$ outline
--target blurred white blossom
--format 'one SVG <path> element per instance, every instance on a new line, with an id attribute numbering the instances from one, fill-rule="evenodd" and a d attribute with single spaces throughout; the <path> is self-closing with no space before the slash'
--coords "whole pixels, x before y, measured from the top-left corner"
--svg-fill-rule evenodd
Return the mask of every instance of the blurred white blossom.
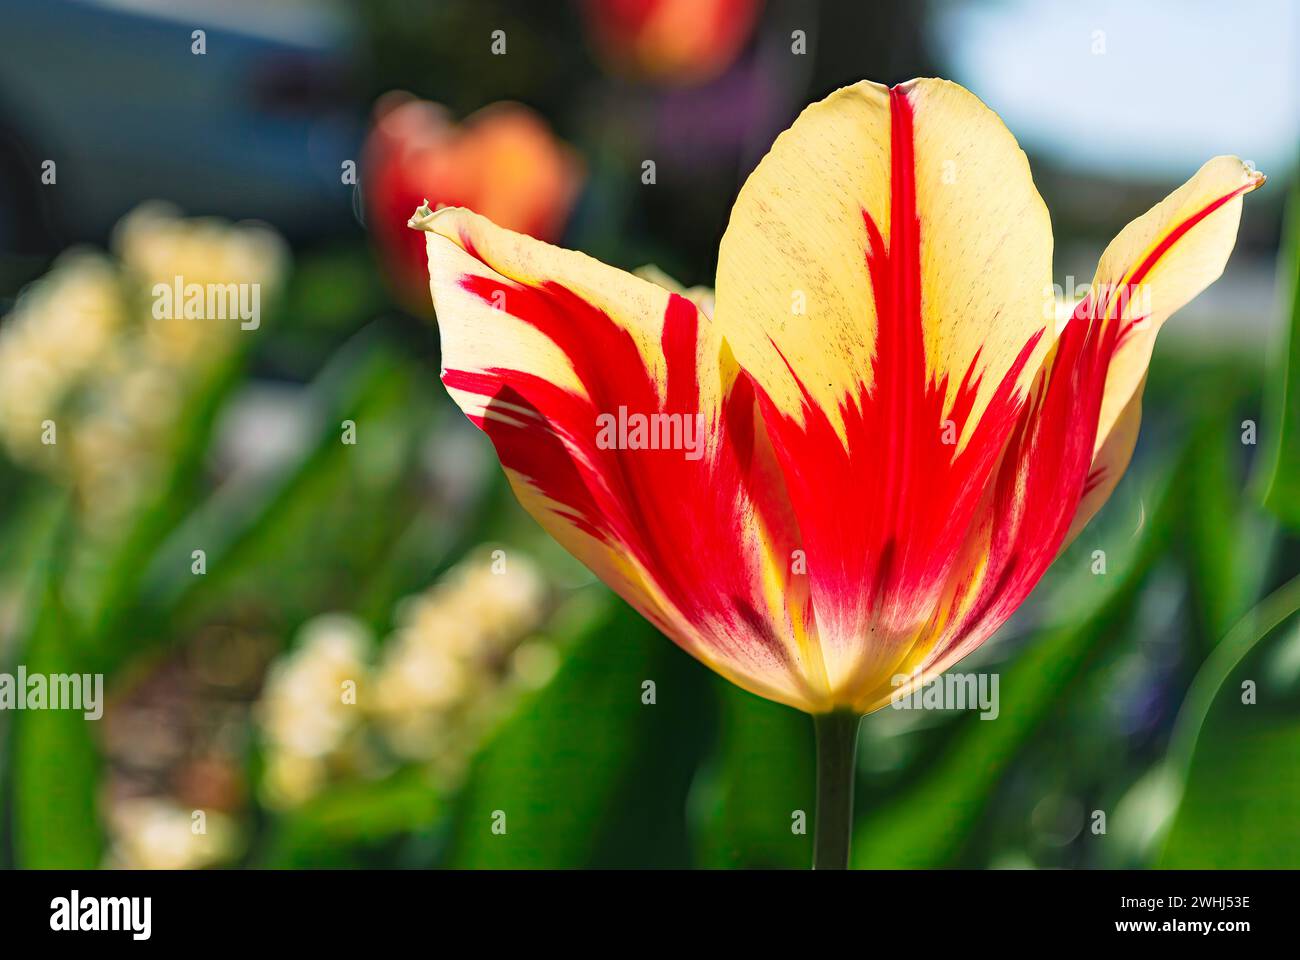
<path id="1" fill-rule="evenodd" d="M 106 865 L 113 868 L 174 870 L 203 868 L 219 864 L 229 859 L 236 851 L 236 828 L 228 816 L 216 811 L 193 811 L 182 808 L 171 800 L 154 797 L 143 797 L 122 801 L 112 808 L 108 824 L 111 843 Z"/>
<path id="2" fill-rule="evenodd" d="M 450 786 L 463 771 L 466 761 L 491 727 L 526 690 L 546 683 L 558 663 L 551 643 L 534 635 L 546 611 L 546 585 L 539 571 L 526 556 L 479 551 L 460 563 L 426 591 L 397 604 L 393 631 L 376 650 L 360 621 L 341 615 L 322 616 L 304 626 L 296 645 L 270 670 L 258 710 L 265 748 L 264 798 L 268 804 L 284 808 L 299 805 L 342 776 L 378 773 L 399 763 L 422 763 Z M 355 683 L 356 700 L 349 704 L 339 695 L 348 679 Z"/>
<path id="3" fill-rule="evenodd" d="M 116 227 L 113 246 L 117 258 L 76 249 L 62 255 L 48 274 L 25 290 L 0 330 L 0 447 L 16 461 L 72 485 L 90 528 L 106 531 L 154 485 L 170 456 L 171 434 L 188 402 L 222 359 L 230 355 L 241 329 L 239 319 L 160 318 L 154 309 L 156 285 L 256 284 L 259 301 L 272 298 L 282 285 L 288 261 L 286 244 L 266 226 L 184 218 L 166 205 L 150 203 L 127 215 Z"/>
<path id="4" fill-rule="evenodd" d="M 326 780 L 331 757 L 341 752 L 347 738 L 362 722 L 358 704 L 369 669 L 368 661 L 373 641 L 361 622 L 340 613 L 317 616 L 302 627 L 295 648 L 270 668 L 258 710 L 258 718 L 268 750 L 264 781 L 268 802 L 276 806 L 293 806 L 313 795 Z"/>
<path id="5" fill-rule="evenodd" d="M 457 772 L 466 748 L 482 734 L 520 683 L 512 655 L 540 621 L 544 598 L 543 580 L 531 561 L 519 555 L 492 557 L 482 552 L 459 565 L 425 593 L 405 601 L 397 613 L 398 628 L 385 645 L 376 676 L 373 712 L 392 752 L 407 759 L 438 761 L 449 774 Z"/>

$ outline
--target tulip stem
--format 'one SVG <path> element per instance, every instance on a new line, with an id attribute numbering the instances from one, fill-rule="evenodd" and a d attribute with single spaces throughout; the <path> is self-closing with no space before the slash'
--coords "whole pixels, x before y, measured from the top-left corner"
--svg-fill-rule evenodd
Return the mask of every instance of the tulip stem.
<path id="1" fill-rule="evenodd" d="M 814 869 L 844 869 L 848 867 L 851 837 L 857 738 L 861 717 L 852 711 L 838 711 L 813 716 L 817 754 L 817 783 L 814 831 Z"/>

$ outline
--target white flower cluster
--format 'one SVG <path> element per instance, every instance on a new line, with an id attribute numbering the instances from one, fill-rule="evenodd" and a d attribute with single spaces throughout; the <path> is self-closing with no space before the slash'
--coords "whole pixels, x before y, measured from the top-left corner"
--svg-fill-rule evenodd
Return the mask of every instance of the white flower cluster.
<path id="1" fill-rule="evenodd" d="M 295 806 L 319 791 L 331 776 L 347 772 L 358 757 L 356 734 L 363 720 L 358 710 L 373 640 L 365 625 L 344 614 L 324 614 L 303 625 L 293 649 L 270 667 L 257 713 L 267 751 L 263 787 L 272 806 Z"/>
<path id="2" fill-rule="evenodd" d="M 240 328 L 237 318 L 224 323 L 156 315 L 150 301 L 156 284 L 173 284 L 178 277 L 195 284 L 253 284 L 269 293 L 281 287 L 287 266 L 287 250 L 281 238 L 267 227 L 202 219 L 184 219 L 163 204 L 145 204 L 117 225 L 112 245 L 117 258 L 77 249 L 62 255 L 47 275 L 27 288 L 0 329 L 0 445 L 14 460 L 71 484 L 91 524 L 105 530 L 144 492 L 167 460 L 165 444 L 189 397 L 216 363 L 230 353 Z"/>
<path id="3" fill-rule="evenodd" d="M 112 841 L 105 865 L 111 868 L 176 870 L 204 868 L 222 863 L 234 855 L 237 830 L 228 816 L 216 811 L 193 811 L 184 809 L 172 800 L 158 797 L 141 797 L 119 803 L 113 807 L 110 816 L 109 831 Z"/>
<path id="4" fill-rule="evenodd" d="M 262 788 L 268 805 L 284 808 L 300 805 L 335 779 L 378 774 L 398 763 L 421 763 L 445 784 L 453 785 L 474 747 L 522 692 L 545 683 L 555 668 L 556 656 L 549 642 L 533 637 L 545 613 L 545 586 L 539 571 L 524 557 L 477 553 L 458 565 L 426 592 L 401 602 L 395 614 L 395 628 L 375 653 L 369 632 L 357 619 L 335 613 L 306 623 L 294 648 L 272 667 L 257 710 L 267 754 Z"/>

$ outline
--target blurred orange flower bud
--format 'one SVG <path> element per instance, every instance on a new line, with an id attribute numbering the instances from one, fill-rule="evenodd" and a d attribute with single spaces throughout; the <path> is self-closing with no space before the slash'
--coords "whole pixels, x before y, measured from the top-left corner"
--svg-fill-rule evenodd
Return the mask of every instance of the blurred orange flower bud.
<path id="1" fill-rule="evenodd" d="M 364 189 L 367 223 L 397 294 L 408 307 L 426 313 L 431 306 L 424 239 L 406 227 L 412 209 L 426 199 L 433 208 L 444 205 L 468 207 L 516 231 L 544 240 L 557 240 L 570 213 L 584 176 L 583 164 L 572 147 L 557 139 L 543 119 L 524 105 L 506 102 L 490 105 L 455 125 L 445 107 L 396 91 L 379 98 L 363 156 Z"/>
<path id="2" fill-rule="evenodd" d="M 600 53 L 612 70 L 667 84 L 688 85 L 713 79 L 733 63 L 752 32 L 762 0 L 585 0 L 584 7 L 590 32 Z"/>

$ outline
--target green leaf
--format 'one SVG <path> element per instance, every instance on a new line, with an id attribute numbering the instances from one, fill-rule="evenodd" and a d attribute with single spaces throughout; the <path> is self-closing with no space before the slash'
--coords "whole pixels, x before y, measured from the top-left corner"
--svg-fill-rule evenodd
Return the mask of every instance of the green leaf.
<path id="1" fill-rule="evenodd" d="M 402 835 L 432 828 L 444 811 L 442 799 L 428 776 L 419 768 L 407 768 L 378 781 L 336 784 L 301 808 L 278 818 L 262 855 L 256 859 L 259 867 L 304 869 L 357 865 L 357 850 L 375 847 Z"/>
<path id="2" fill-rule="evenodd" d="M 710 867 L 777 867 L 806 869 L 812 860 L 812 831 L 815 794 L 815 748 L 811 718 L 804 713 L 756 696 L 718 678 L 715 682 L 720 710 L 720 729 L 718 749 L 709 772 L 704 776 L 697 839 L 701 864 Z M 804 832 L 794 832 L 799 811 Z"/>
<path id="3" fill-rule="evenodd" d="M 152 494 L 124 524 L 125 535 L 105 549 L 101 562 L 90 567 L 105 571 L 93 585 L 87 611 L 87 640 L 93 644 L 107 671 L 132 649 L 137 631 L 131 615 L 149 559 L 198 498 L 203 465 L 220 408 L 243 374 L 247 353 L 241 350 L 222 360 L 184 401 L 184 408 L 170 432 L 168 453 L 161 459 L 168 465 Z"/>
<path id="4" fill-rule="evenodd" d="M 1194 468 L 1186 472 L 1188 502 L 1182 523 L 1186 538 L 1188 572 L 1196 624 L 1200 639 L 1200 656 L 1204 656 L 1247 610 L 1259 591 L 1271 552 L 1267 547 L 1276 525 L 1243 502 L 1235 455 L 1241 450 L 1234 431 L 1221 429 L 1218 425 L 1231 422 L 1232 383 L 1220 379 L 1209 390 L 1218 400 L 1206 403 L 1202 413 L 1202 427 L 1193 435 L 1191 457 Z"/>
<path id="5" fill-rule="evenodd" d="M 1294 869 L 1296 852 L 1300 847 L 1300 758 L 1300 724 L 1293 718 L 1282 718 L 1261 711 L 1257 721 L 1236 724 L 1216 721 L 1203 733 L 1181 804 L 1158 865 L 1164 869 Z"/>
<path id="6" fill-rule="evenodd" d="M 234 607 L 266 600 L 263 584 L 275 581 L 274 601 L 283 622 L 291 624 L 320 609 L 320 604 L 353 604 L 363 588 L 371 593 L 370 611 L 390 612 L 393 591 L 409 591 L 424 583 L 473 514 L 460 518 L 437 516 L 440 525 L 432 534 L 419 490 L 401 488 L 394 480 L 416 451 L 420 419 L 412 412 L 412 385 L 419 375 L 369 330 L 355 336 L 311 386 L 309 403 L 315 412 L 311 439 L 299 457 L 270 475 L 225 485 L 177 526 L 150 561 L 132 618 L 135 649 L 143 638 L 183 634 L 186 628 Z M 345 418 L 357 421 L 361 445 L 340 443 L 340 425 Z M 190 553 L 198 544 L 206 551 L 207 574 L 199 577 L 191 574 Z M 399 576 L 383 565 L 398 547 L 413 571 Z M 385 472 L 376 478 L 367 470 L 377 459 Z M 369 581 L 381 575 L 388 581 L 368 588 Z"/>
<path id="7" fill-rule="evenodd" d="M 592 865 L 683 865 L 686 855 L 685 797 L 696 758 L 692 745 L 708 672 L 677 649 L 624 603 L 617 602 L 581 636 L 551 683 L 517 711 L 476 761 L 458 810 L 450 858 L 452 866 L 476 868 L 568 868 Z M 647 680 L 655 683 L 653 704 L 644 703 Z"/>
<path id="8" fill-rule="evenodd" d="M 14 713 L 12 754 L 13 840 L 15 864 L 20 868 L 94 868 L 102 859 L 103 839 L 95 802 L 100 759 L 92 728 L 95 722 L 85 717 L 83 711 L 43 709 Z M 51 556 L 44 576 L 32 630 L 19 655 L 28 675 L 94 672 L 82 645 L 73 640 L 74 626 L 59 597 L 57 554 Z"/>
<path id="9" fill-rule="evenodd" d="M 1300 185 L 1293 190 L 1289 200 L 1283 246 L 1279 260 L 1279 278 L 1287 322 L 1275 384 L 1269 435 L 1277 438 L 1271 445 L 1267 467 L 1262 474 L 1265 484 L 1264 505 L 1292 530 L 1300 530 Z"/>
<path id="10" fill-rule="evenodd" d="M 1167 797 L 1178 804 L 1158 864 L 1170 868 L 1293 868 L 1294 852 L 1300 842 L 1300 725 L 1293 708 L 1263 681 L 1260 656 L 1263 640 L 1300 609 L 1300 577 L 1295 577 L 1268 597 L 1232 630 L 1198 672 L 1181 710 L 1162 771 Z M 1247 681 L 1252 686 L 1249 702 L 1243 689 Z"/>

